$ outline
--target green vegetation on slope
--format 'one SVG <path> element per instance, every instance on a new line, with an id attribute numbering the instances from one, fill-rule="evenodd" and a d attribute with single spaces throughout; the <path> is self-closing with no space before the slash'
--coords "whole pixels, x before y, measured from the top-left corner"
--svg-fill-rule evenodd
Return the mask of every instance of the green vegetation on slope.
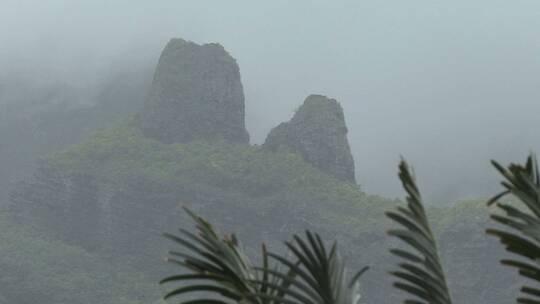
<path id="1" fill-rule="evenodd" d="M 344 255 L 351 255 L 361 248 L 367 258 L 352 262 L 353 266 L 365 265 L 382 251 L 385 223 L 382 219 L 384 211 L 397 202 L 363 193 L 357 185 L 337 180 L 309 164 L 294 153 L 266 151 L 257 146 L 219 142 L 194 142 L 187 144 L 166 144 L 144 137 L 133 125 L 133 121 L 128 121 L 116 127 L 100 131 L 96 135 L 64 152 L 49 157 L 31 180 L 21 184 L 12 196 L 14 207 L 29 222 L 37 224 L 53 237 L 69 244 L 83 247 L 92 252 L 127 256 L 131 263 L 152 276 L 162 274 L 166 265 L 159 266 L 159 258 L 166 244 L 158 235 L 163 232 L 172 232 L 186 220 L 179 207 L 185 205 L 208 218 L 218 219 L 216 226 L 225 231 L 236 231 L 246 242 L 248 254 L 255 253 L 262 233 L 272 249 L 290 235 L 306 229 L 317 230 L 325 239 L 338 237 Z"/>
<path id="2" fill-rule="evenodd" d="M 12 197 L 17 209 L 32 222 L 41 226 L 48 235 L 71 245 L 79 246 L 96 255 L 104 253 L 124 257 L 139 270 L 152 277 L 161 276 L 167 271 L 165 263 L 158 263 L 167 245 L 158 235 L 163 232 L 173 232 L 179 227 L 186 227 L 188 220 L 180 211 L 183 204 L 206 218 L 211 219 L 220 230 L 236 232 L 245 243 L 249 256 L 257 256 L 261 240 L 267 243 L 269 248 L 281 248 L 280 241 L 306 229 L 318 231 L 325 240 L 337 239 L 344 256 L 352 258 L 349 263 L 354 270 L 368 264 L 373 267 L 361 284 L 367 302 L 390 303 L 397 301 L 396 293 L 382 294 L 375 292 L 380 285 L 390 285 L 385 266 L 392 260 L 386 253 L 388 245 L 383 232 L 391 225 L 384 217 L 384 212 L 396 206 L 397 201 L 365 194 L 355 185 L 337 180 L 310 165 L 294 153 L 266 151 L 257 146 L 219 142 L 194 142 L 187 144 L 165 144 L 142 136 L 130 120 L 116 127 L 101 131 L 86 141 L 47 159 L 44 166 L 36 172 L 34 179 L 24 183 Z M 502 252 L 501 247 L 485 238 L 483 231 L 487 226 L 487 211 L 483 200 L 461 203 L 449 208 L 428 208 L 427 213 L 433 220 L 433 230 L 440 243 L 442 262 L 448 271 L 449 285 L 454 290 L 465 291 L 452 296 L 456 302 L 470 301 L 487 302 L 511 300 L 513 290 L 503 288 L 512 277 L 500 267 L 485 271 L 487 265 L 498 264 L 496 256 L 487 260 L 482 252 Z M 474 286 L 479 289 L 492 287 L 498 291 L 490 293 L 472 293 L 460 286 Z M 471 271 L 478 272 L 479 276 L 470 276 Z"/>
<path id="3" fill-rule="evenodd" d="M 13 303 L 26 304 L 37 303 L 74 304 L 97 303 L 132 304 L 140 304 L 155 300 L 159 297 L 159 292 L 154 282 L 135 269 L 116 261 L 112 261 L 96 254 L 92 254 L 79 247 L 67 245 L 40 233 L 17 226 L 11 221 L 2 216 L 0 220 L 0 267 L 1 271 L 0 280 L 0 303 Z"/>
<path id="4" fill-rule="evenodd" d="M 324 173 L 303 161 L 298 154 L 283 152 L 275 153 L 265 151 L 256 146 L 218 142 L 195 142 L 187 144 L 166 144 L 144 137 L 130 121 L 118 127 L 101 131 L 89 140 L 51 158 L 51 163 L 67 172 L 83 172 L 92 174 L 104 183 L 116 183 L 129 176 L 141 175 L 156 183 L 174 184 L 179 187 L 191 186 L 211 191 L 239 193 L 250 199 L 260 212 L 266 209 L 264 205 L 258 203 L 269 197 L 288 196 L 292 193 L 303 196 L 303 205 L 318 202 L 328 202 L 315 207 L 319 216 L 343 223 L 355 224 L 356 229 L 375 223 L 365 221 L 377 213 L 381 215 L 385 207 L 395 203 L 385 199 L 364 194 L 357 185 L 340 181 Z M 361 219 L 355 214 L 340 212 L 340 208 L 352 208 L 364 212 L 372 212 Z"/>

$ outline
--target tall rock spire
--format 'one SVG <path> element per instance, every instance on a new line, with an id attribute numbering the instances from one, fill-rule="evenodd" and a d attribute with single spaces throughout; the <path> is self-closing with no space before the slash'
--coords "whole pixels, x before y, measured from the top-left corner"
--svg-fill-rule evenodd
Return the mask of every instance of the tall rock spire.
<path id="1" fill-rule="evenodd" d="M 138 124 L 145 135 L 167 143 L 181 143 L 196 140 L 225 140 L 231 142 L 246 143 L 250 140 L 245 127 L 245 112 L 244 95 L 238 66 L 234 58 L 230 56 L 220 44 L 208 44 L 200 45 L 180 39 L 171 39 L 163 51 L 156 69 L 153 82 L 147 102 L 138 116 Z"/>
<path id="2" fill-rule="evenodd" d="M 347 137 L 347 129 L 342 106 L 335 100 L 319 95 L 310 95 L 289 122 L 282 123 L 271 131 L 263 145 L 264 149 L 272 151 L 288 151 L 300 154 L 305 160 L 323 171 L 332 175 L 341 180 L 355 183 L 354 163 Z"/>

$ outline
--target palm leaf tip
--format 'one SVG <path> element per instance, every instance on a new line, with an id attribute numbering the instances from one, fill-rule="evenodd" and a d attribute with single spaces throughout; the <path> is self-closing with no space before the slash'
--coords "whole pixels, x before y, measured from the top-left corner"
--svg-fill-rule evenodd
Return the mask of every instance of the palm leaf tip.
<path id="1" fill-rule="evenodd" d="M 503 214 L 491 214 L 492 220 L 507 228 L 503 230 L 490 228 L 486 230 L 487 234 L 497 237 L 507 251 L 521 258 L 523 260 L 511 259 L 500 260 L 502 264 L 517 269 L 520 275 L 535 282 L 540 284 L 540 270 L 537 263 L 540 259 L 540 178 L 538 164 L 535 155 L 530 154 L 524 164 L 511 164 L 505 167 L 492 160 L 493 165 L 503 178 L 502 184 L 504 191 L 496 195 L 488 201 L 489 206 L 496 203 L 497 209 Z M 540 303 L 540 289 L 524 286 L 521 289 L 522 296 L 517 298 L 518 303 Z M 510 204 L 499 202 L 502 197 L 509 194 L 513 195 L 525 208 L 514 207 Z"/>
<path id="2" fill-rule="evenodd" d="M 450 304 L 451 299 L 441 261 L 437 249 L 437 245 L 429 224 L 424 208 L 420 192 L 416 184 L 416 179 L 411 168 L 403 158 L 398 166 L 399 170 L 398 175 L 407 194 L 407 208 L 398 207 L 396 211 L 386 212 L 386 216 L 402 228 L 389 230 L 388 234 L 399 239 L 415 250 L 391 249 L 390 252 L 405 262 L 399 264 L 400 270 L 390 272 L 397 279 L 393 286 L 403 291 L 414 297 L 414 299 L 407 299 L 404 303 L 417 303 Z"/>

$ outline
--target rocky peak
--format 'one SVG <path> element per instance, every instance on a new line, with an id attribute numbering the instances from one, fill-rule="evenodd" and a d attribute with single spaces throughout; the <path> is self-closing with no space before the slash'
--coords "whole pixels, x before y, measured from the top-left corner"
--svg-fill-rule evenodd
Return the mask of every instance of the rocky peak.
<path id="1" fill-rule="evenodd" d="M 232 142 L 246 143 L 250 140 L 245 127 L 245 111 L 244 96 L 239 69 L 235 59 L 229 55 L 221 45 L 215 43 L 200 45 L 181 39 L 171 39 L 163 51 L 156 69 L 149 97 L 138 117 L 139 125 L 145 135 L 167 143 L 180 142 L 189 142 L 195 140 L 224 140 Z"/>
<path id="2" fill-rule="evenodd" d="M 321 170 L 330 174 L 341 180 L 355 183 L 354 163 L 347 137 L 347 129 L 342 107 L 335 99 L 331 99 L 321 95 L 310 95 L 296 112 L 293 118 L 288 122 L 282 123 L 271 131 L 263 145 L 264 149 L 272 151 L 288 151 L 300 154 L 305 160 Z"/>

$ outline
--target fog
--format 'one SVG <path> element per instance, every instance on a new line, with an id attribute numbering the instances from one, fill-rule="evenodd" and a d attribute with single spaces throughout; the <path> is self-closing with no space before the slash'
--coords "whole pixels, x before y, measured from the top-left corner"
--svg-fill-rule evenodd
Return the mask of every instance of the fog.
<path id="1" fill-rule="evenodd" d="M 497 189 L 495 171 L 490 167 L 489 160 L 522 161 L 529 151 L 540 151 L 538 132 L 540 92 L 540 3 L 536 1 L 371 1 L 67 1 L 1 0 L 0 5 L 0 89 L 5 90 L 19 84 L 23 89 L 61 83 L 73 87 L 81 97 L 74 102 L 93 102 L 92 92 L 115 74 L 151 74 L 162 48 L 171 37 L 179 37 L 199 43 L 219 42 L 236 58 L 240 66 L 246 99 L 248 129 L 253 143 L 262 143 L 267 133 L 280 122 L 288 120 L 307 95 L 315 93 L 335 98 L 343 105 L 349 129 L 349 137 L 356 163 L 357 180 L 364 191 L 388 197 L 401 196 L 402 192 L 396 176 L 396 165 L 401 154 L 414 164 L 421 185 L 430 199 L 435 202 L 488 195 Z M 10 104 L 10 100 L 3 98 L 0 105 Z"/>
<path id="2" fill-rule="evenodd" d="M 242 0 L 86 0 L 0 0 L 0 304 L 63 303 L 166 304 L 167 293 L 183 303 L 279 303 L 282 291 L 289 303 L 396 303 L 408 292 L 415 303 L 510 303 L 520 296 L 521 302 L 539 303 L 539 277 L 529 258 L 539 257 L 540 189 L 539 169 L 522 165 L 530 152 L 540 152 L 540 3 L 536 0 L 411 0 L 284 0 L 264 1 Z M 419 198 L 403 157 L 413 166 L 424 201 Z M 487 207 L 486 200 L 505 188 L 512 194 Z M 513 174 L 499 174 L 489 162 L 496 159 Z M 351 276 L 365 266 L 370 268 L 363 276 Z M 262 271 L 268 259 L 272 271 Z M 324 248 L 335 240 L 338 247 Z M 360 284 L 349 284 L 351 277 Z"/>

